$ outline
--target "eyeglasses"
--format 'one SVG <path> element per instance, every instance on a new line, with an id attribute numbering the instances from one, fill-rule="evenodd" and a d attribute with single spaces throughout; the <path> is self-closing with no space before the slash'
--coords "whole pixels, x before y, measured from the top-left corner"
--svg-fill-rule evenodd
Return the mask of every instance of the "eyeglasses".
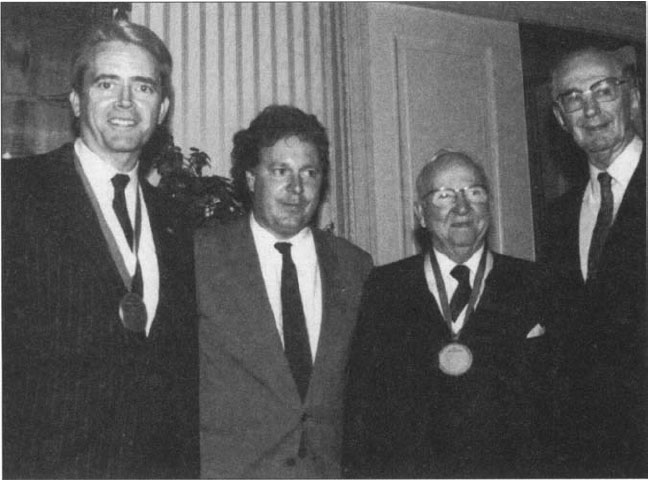
<path id="1" fill-rule="evenodd" d="M 483 185 L 474 185 L 458 189 L 446 188 L 434 189 L 423 195 L 422 200 L 431 195 L 432 203 L 435 207 L 444 208 L 455 206 L 459 194 L 463 194 L 466 201 L 475 204 L 482 204 L 488 202 L 488 191 Z"/>
<path id="2" fill-rule="evenodd" d="M 596 82 L 590 86 L 589 91 L 592 98 L 599 102 L 610 102 L 619 98 L 621 91 L 621 86 L 629 81 L 628 79 L 620 79 L 613 77 L 609 77 Z M 585 105 L 588 93 L 573 89 L 558 95 L 556 102 L 562 109 L 566 113 L 572 113 L 582 109 Z"/>

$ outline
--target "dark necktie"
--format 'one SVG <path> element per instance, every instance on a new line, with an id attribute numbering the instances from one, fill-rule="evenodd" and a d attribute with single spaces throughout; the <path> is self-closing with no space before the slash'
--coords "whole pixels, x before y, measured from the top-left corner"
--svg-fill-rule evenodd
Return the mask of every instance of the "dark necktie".
<path id="1" fill-rule="evenodd" d="M 302 401 L 305 399 L 310 379 L 312 368 L 312 359 L 305 319 L 300 293 L 296 268 L 291 256 L 291 244 L 284 242 L 275 243 L 275 247 L 282 255 L 281 296 L 283 319 L 283 329 L 285 349 L 285 353 Z"/>
<path id="2" fill-rule="evenodd" d="M 605 241 L 612 224 L 613 214 L 613 194 L 611 188 L 611 182 L 612 178 L 607 172 L 603 172 L 598 175 L 598 180 L 600 184 L 601 199 L 601 203 L 591 241 L 588 256 L 588 268 L 587 279 L 590 280 L 596 278 L 598 271 L 598 265 Z"/>
<path id="3" fill-rule="evenodd" d="M 122 174 L 116 174 L 111 180 L 114 187 L 114 191 L 113 208 L 131 249 L 133 248 L 133 230 L 126 204 L 125 193 L 125 189 L 130 179 L 128 175 Z"/>
<path id="4" fill-rule="evenodd" d="M 113 208 L 131 249 L 133 249 L 133 239 L 134 235 L 132 226 L 126 204 L 125 193 L 125 189 L 130 180 L 129 176 L 124 174 L 116 174 L 111 180 L 114 187 L 114 191 Z M 143 291 L 143 280 L 139 260 L 136 265 L 136 271 L 133 277 L 130 292 L 142 295 Z"/>
<path id="5" fill-rule="evenodd" d="M 451 274 L 459 283 L 451 299 L 450 305 L 452 320 L 454 322 L 456 321 L 460 313 L 468 302 L 471 294 L 471 289 L 469 279 L 470 272 L 469 268 L 463 265 L 457 265 L 452 269 Z"/>

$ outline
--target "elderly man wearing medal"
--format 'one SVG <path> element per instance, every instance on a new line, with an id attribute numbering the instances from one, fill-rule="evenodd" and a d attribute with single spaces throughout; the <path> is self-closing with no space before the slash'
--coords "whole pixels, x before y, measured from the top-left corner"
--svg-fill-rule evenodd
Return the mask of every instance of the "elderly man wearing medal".
<path id="1" fill-rule="evenodd" d="M 486 239 L 491 220 L 489 187 L 483 168 L 466 154 L 443 150 L 424 166 L 417 179 L 416 215 L 429 240 L 424 253 L 374 269 L 365 286 L 358 324 L 351 350 L 345 402 L 343 461 L 344 472 L 347 477 L 501 477 L 542 475 L 541 449 L 543 373 L 547 353 L 542 316 L 545 311 L 545 274 L 531 262 L 501 255 L 489 250 Z"/>

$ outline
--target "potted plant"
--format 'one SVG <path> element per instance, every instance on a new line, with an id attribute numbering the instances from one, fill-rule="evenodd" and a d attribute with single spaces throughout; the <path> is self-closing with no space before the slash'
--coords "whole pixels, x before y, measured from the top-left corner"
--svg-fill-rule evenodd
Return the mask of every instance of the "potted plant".
<path id="1" fill-rule="evenodd" d="M 225 222 L 241 216 L 245 213 L 242 202 L 238 198 L 231 179 L 216 175 L 203 176 L 203 169 L 211 163 L 209 155 L 195 147 L 190 148 L 188 154 L 184 153 L 181 148 L 175 145 L 172 136 L 165 130 L 157 133 L 153 141 L 155 152 L 149 152 L 152 163 L 152 167 L 156 168 L 160 176 L 160 181 L 158 187 L 174 198 L 185 207 L 186 214 L 190 216 L 194 225 L 199 226 L 208 220 L 214 220 Z"/>

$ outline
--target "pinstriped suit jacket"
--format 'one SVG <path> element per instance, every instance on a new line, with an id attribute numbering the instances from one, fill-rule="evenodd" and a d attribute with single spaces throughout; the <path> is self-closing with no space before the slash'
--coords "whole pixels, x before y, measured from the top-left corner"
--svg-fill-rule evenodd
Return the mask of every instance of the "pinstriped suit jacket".
<path id="1" fill-rule="evenodd" d="M 188 477 L 197 475 L 197 345 L 192 280 L 191 238 L 183 233 L 182 223 L 174 220 L 174 208 L 151 187 L 143 184 L 160 268 L 160 298 L 157 313 L 148 338 L 128 332 L 120 323 L 117 304 L 126 291 L 110 255 L 93 209 L 74 167 L 72 144 L 47 154 L 3 164 L 2 181 L 3 299 L 3 473 L 7 476 L 30 477 Z"/>

